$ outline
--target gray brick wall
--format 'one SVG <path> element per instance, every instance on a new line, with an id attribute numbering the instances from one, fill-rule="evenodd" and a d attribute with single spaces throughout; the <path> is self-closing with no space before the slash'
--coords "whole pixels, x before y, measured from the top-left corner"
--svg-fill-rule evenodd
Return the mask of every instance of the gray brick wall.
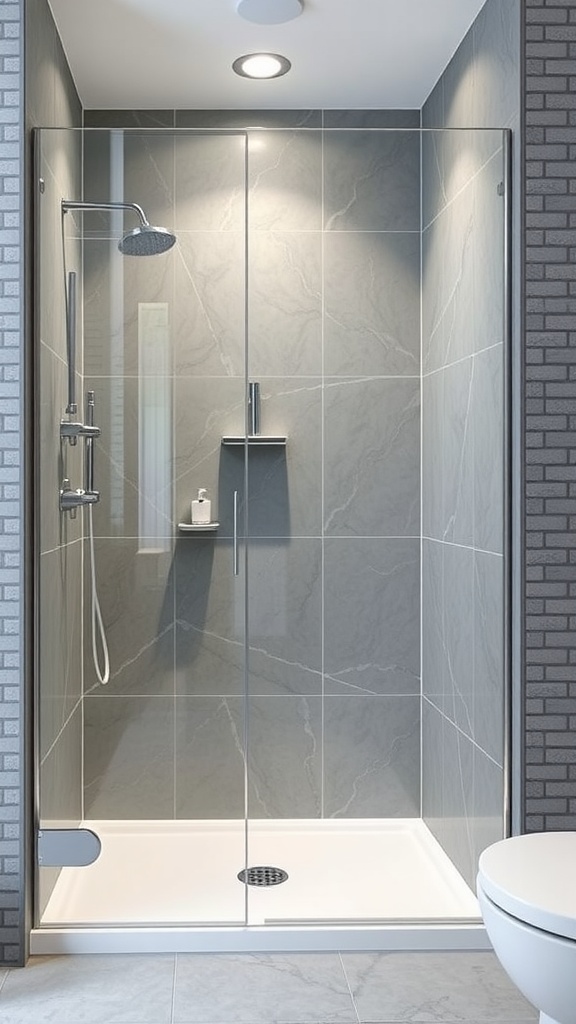
<path id="1" fill-rule="evenodd" d="M 21 403 L 23 314 L 23 92 L 22 85 L 23 1 L 0 0 L 0 962 L 20 963 L 24 949 L 23 860 L 23 670 L 22 501 L 23 479 Z"/>
<path id="2" fill-rule="evenodd" d="M 523 196 L 525 223 L 525 583 L 524 713 L 525 717 L 525 829 L 534 831 L 576 828 L 576 123 L 576 0 L 524 0 L 525 38 L 525 187 Z"/>

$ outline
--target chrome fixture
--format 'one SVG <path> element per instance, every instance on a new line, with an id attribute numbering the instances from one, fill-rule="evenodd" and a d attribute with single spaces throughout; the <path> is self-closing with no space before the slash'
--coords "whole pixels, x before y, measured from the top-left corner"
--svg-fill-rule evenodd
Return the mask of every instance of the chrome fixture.
<path id="1" fill-rule="evenodd" d="M 291 69 L 291 62 L 285 57 L 276 53 L 261 52 L 243 55 L 237 58 L 232 65 L 234 72 L 240 76 L 252 79 L 271 79 L 285 75 Z"/>
<path id="2" fill-rule="evenodd" d="M 237 13 L 245 19 L 253 23 L 266 25 L 283 23 L 292 20 L 300 15 L 303 10 L 302 0 L 237 0 Z"/>
<path id="3" fill-rule="evenodd" d="M 260 384 L 257 382 L 250 382 L 248 386 L 248 416 L 249 436 L 260 435 Z"/>
<path id="4" fill-rule="evenodd" d="M 111 211 L 125 209 L 135 211 L 139 217 L 141 222 L 140 226 L 123 235 L 118 244 L 119 251 L 124 255 L 141 256 L 148 256 L 157 255 L 167 251 L 175 244 L 176 238 L 174 234 L 164 227 L 152 226 L 147 219 L 143 210 L 138 204 L 121 202 L 99 203 L 68 200 L 61 200 L 62 214 L 71 210 L 88 211 Z"/>
<path id="5" fill-rule="evenodd" d="M 79 507 L 96 504 L 100 498 L 100 491 L 87 491 L 81 488 L 74 490 L 70 489 L 70 483 L 69 479 L 64 479 L 60 491 L 60 510 L 64 512 L 70 512 L 75 514 L 75 510 Z"/>
<path id="6" fill-rule="evenodd" d="M 85 487 L 86 493 L 96 493 L 94 490 L 94 438 L 100 436 L 100 429 L 94 426 L 94 408 L 95 404 L 94 400 L 95 392 L 92 390 L 87 392 L 86 398 L 85 415 L 86 425 L 83 429 L 83 436 L 85 439 Z"/>
<path id="7" fill-rule="evenodd" d="M 62 419 L 60 425 L 60 437 L 69 440 L 71 444 L 75 444 L 78 438 L 82 437 L 87 439 L 91 439 L 99 437 L 101 432 L 99 427 L 97 427 L 92 424 L 84 424 L 80 422 L 66 420 Z"/>
<path id="8" fill-rule="evenodd" d="M 75 367 L 76 359 L 76 275 L 75 271 L 69 271 L 67 287 L 65 282 L 66 339 L 68 370 L 68 403 L 66 409 L 66 414 L 77 415 Z M 76 439 L 71 436 L 70 443 L 75 445 Z"/>

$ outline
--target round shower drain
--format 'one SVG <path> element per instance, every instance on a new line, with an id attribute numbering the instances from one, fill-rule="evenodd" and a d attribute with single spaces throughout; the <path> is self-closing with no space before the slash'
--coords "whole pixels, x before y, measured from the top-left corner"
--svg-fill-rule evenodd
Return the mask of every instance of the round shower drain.
<path id="1" fill-rule="evenodd" d="M 287 880 L 288 876 L 287 872 L 280 868 L 268 866 L 257 866 L 241 870 L 237 876 L 240 881 L 249 885 L 260 886 L 258 887 L 277 885 Z"/>

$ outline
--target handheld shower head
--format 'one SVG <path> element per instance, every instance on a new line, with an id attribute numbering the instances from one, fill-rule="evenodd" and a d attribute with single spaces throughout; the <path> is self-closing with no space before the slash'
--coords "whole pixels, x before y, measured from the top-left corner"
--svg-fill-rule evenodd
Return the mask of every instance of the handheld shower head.
<path id="1" fill-rule="evenodd" d="M 121 202 L 101 203 L 66 200 L 62 200 L 61 206 L 63 214 L 71 210 L 91 211 L 130 209 L 137 213 L 141 222 L 140 226 L 126 233 L 120 240 L 118 244 L 119 251 L 124 255 L 143 256 L 150 256 L 160 254 L 169 250 L 176 243 L 176 236 L 166 228 L 150 225 L 142 209 L 138 204 Z"/>

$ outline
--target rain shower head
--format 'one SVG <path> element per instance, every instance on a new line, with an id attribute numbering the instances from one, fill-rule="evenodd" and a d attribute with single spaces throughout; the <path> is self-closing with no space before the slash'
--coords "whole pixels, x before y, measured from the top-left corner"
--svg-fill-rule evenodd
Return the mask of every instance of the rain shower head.
<path id="1" fill-rule="evenodd" d="M 124 255 L 141 256 L 150 256 L 160 254 L 167 251 L 175 244 L 176 236 L 166 228 L 150 225 L 142 209 L 138 204 L 119 202 L 103 203 L 62 200 L 61 206 L 63 214 L 73 209 L 83 211 L 96 210 L 100 211 L 109 210 L 130 209 L 137 213 L 141 222 L 140 226 L 126 233 L 120 240 L 118 244 L 119 251 Z"/>

